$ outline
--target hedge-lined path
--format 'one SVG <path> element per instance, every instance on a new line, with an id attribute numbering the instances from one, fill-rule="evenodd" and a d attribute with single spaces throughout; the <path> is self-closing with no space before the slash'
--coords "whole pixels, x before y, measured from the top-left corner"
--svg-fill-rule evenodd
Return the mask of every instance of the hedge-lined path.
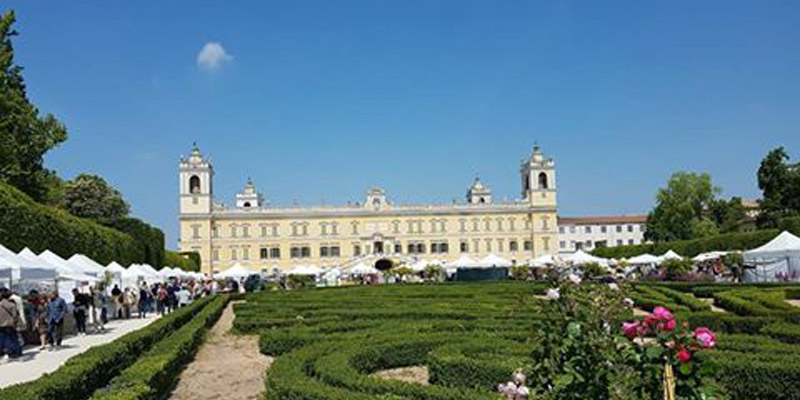
<path id="1" fill-rule="evenodd" d="M 171 398 L 177 400 L 191 400 L 222 399 L 237 400 L 260 399 L 265 387 L 264 378 L 266 370 L 272 362 L 272 358 L 259 353 L 258 336 L 235 335 L 229 332 L 234 323 L 233 301 L 226 308 L 215 325 L 209 332 L 207 341 L 202 345 L 195 358 L 182 373 Z"/>
<path id="2" fill-rule="evenodd" d="M 68 336 L 64 338 L 61 349 L 53 351 L 46 350 L 42 351 L 36 346 L 25 349 L 21 359 L 0 365 L 0 388 L 19 383 L 35 380 L 44 374 L 55 371 L 69 359 L 74 356 L 84 352 L 91 347 L 108 343 L 130 332 L 143 328 L 159 318 L 154 314 L 147 318 L 133 318 L 126 320 L 113 320 L 106 324 L 106 333 L 91 333 L 84 336 Z M 93 327 L 88 327 L 90 333 Z"/>

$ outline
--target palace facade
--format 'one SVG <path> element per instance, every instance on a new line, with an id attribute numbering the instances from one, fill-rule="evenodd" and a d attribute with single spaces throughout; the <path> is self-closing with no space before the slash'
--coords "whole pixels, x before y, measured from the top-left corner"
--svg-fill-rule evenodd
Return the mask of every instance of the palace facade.
<path id="1" fill-rule="evenodd" d="M 450 261 L 464 255 L 476 260 L 492 253 L 520 264 L 542 254 L 558 254 L 557 191 L 554 160 L 544 156 L 537 146 L 519 168 L 521 195 L 517 201 L 495 202 L 490 189 L 477 178 L 468 189 L 464 201 L 450 204 L 423 204 L 403 205 L 393 203 L 382 189 L 374 188 L 367 192 L 363 202 L 339 206 L 279 207 L 267 204 L 249 179 L 242 192 L 236 195 L 235 206 L 229 207 L 215 202 L 212 164 L 195 145 L 189 157 L 182 157 L 179 164 L 180 222 L 180 251 L 197 251 L 201 256 L 203 272 L 223 271 L 237 263 L 256 271 L 285 271 L 299 265 L 334 266 L 346 267 L 355 262 L 369 262 L 381 269 L 401 261 L 408 262 L 420 259 Z"/>

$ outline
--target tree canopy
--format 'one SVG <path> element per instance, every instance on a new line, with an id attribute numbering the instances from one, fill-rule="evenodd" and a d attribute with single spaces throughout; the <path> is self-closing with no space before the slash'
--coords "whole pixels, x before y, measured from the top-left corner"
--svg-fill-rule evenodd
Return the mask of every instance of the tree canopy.
<path id="1" fill-rule="evenodd" d="M 800 164 L 790 164 L 788 155 L 782 146 L 769 152 L 766 157 L 762 160 L 757 174 L 759 187 L 762 191 L 763 195 L 760 205 L 761 211 L 758 220 L 759 227 L 775 227 L 782 218 L 800 215 Z"/>
<path id="2" fill-rule="evenodd" d="M 666 188 L 659 189 L 656 198 L 656 206 L 648 216 L 646 237 L 650 240 L 658 241 L 681 240 L 712 235 L 720 232 L 717 223 L 708 212 L 716 203 L 715 195 L 721 191 L 718 187 L 713 186 L 710 175 L 685 172 L 677 172 L 672 175 L 668 181 Z"/>
<path id="3" fill-rule="evenodd" d="M 112 220 L 128 216 L 130 210 L 128 204 L 123 198 L 120 192 L 108 185 L 102 177 L 88 174 L 81 174 L 74 179 L 66 183 L 63 194 L 62 207 L 75 216 L 103 221 Z"/>
<path id="4" fill-rule="evenodd" d="M 0 17 L 0 179 L 18 188 L 38 201 L 44 200 L 48 196 L 49 185 L 52 181 L 52 173 L 44 167 L 43 158 L 44 154 L 67 138 L 66 127 L 51 115 L 40 115 L 39 111 L 29 100 L 26 93 L 26 87 L 22 74 L 22 67 L 14 63 L 14 50 L 11 39 L 18 34 L 12 27 L 15 21 L 14 11 L 9 11 Z"/>

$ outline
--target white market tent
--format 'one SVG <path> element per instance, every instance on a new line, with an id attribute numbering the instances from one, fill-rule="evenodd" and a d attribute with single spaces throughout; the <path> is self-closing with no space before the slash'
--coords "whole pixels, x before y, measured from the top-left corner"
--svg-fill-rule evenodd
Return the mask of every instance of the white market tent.
<path id="1" fill-rule="evenodd" d="M 681 260 L 683 257 L 678 254 L 677 253 L 670 249 L 662 255 L 658 257 L 660 261 L 658 263 L 662 263 L 669 260 Z"/>
<path id="2" fill-rule="evenodd" d="M 287 275 L 319 275 L 323 273 L 322 269 L 314 265 L 298 265 L 286 272 Z"/>
<path id="3" fill-rule="evenodd" d="M 745 269 L 744 278 L 745 282 L 770 281 L 778 280 L 778 274 L 785 274 L 789 276 L 800 275 L 800 239 L 786 230 L 766 244 L 760 247 L 744 252 L 745 265 L 755 265 L 755 269 Z"/>
<path id="4" fill-rule="evenodd" d="M 651 265 L 659 263 L 661 259 L 659 257 L 646 253 L 631 258 L 626 261 L 632 265 Z"/>
<path id="5" fill-rule="evenodd" d="M 128 267 L 127 271 L 131 274 L 137 277 L 137 279 L 146 280 L 157 280 L 160 278 L 158 274 L 153 272 L 141 264 L 133 264 Z"/>
<path id="6" fill-rule="evenodd" d="M 512 265 L 512 262 L 509 260 L 491 253 L 490 254 L 481 259 L 477 264 L 484 267 L 508 267 Z"/>
<path id="7" fill-rule="evenodd" d="M 703 262 L 720 258 L 728 254 L 728 252 L 724 251 L 710 251 L 712 252 L 702 253 L 696 256 L 692 260 L 695 262 Z"/>
<path id="8" fill-rule="evenodd" d="M 608 266 L 608 260 L 598 257 L 592 255 L 587 253 L 582 250 L 577 250 L 576 252 L 562 256 L 563 261 L 574 266 L 587 265 L 585 264 L 595 263 L 604 266 Z"/>
<path id="9" fill-rule="evenodd" d="M 106 268 L 106 272 L 110 273 L 114 275 L 118 275 L 124 272 L 126 272 L 126 269 L 116 262 L 111 262 Z"/>
<path id="10" fill-rule="evenodd" d="M 466 255 L 462 255 L 457 259 L 453 261 L 446 263 L 445 265 L 448 269 L 453 268 L 472 268 L 479 267 L 479 263 Z"/>
<path id="11" fill-rule="evenodd" d="M 548 266 L 555 265 L 559 263 L 558 257 L 551 254 L 544 254 L 528 261 L 528 265 L 535 267 L 543 267 Z"/>
<path id="12" fill-rule="evenodd" d="M 5 279 L 10 279 L 14 281 L 25 279 L 38 280 L 53 280 L 58 276 L 55 268 L 41 264 L 38 265 L 16 255 L 12 252 L 9 254 L 0 254 L 0 278 Z"/>
<path id="13" fill-rule="evenodd" d="M 350 268 L 347 272 L 353 275 L 368 275 L 377 274 L 381 273 L 377 269 L 362 262 L 359 262 Z"/>
<path id="14" fill-rule="evenodd" d="M 217 274 L 215 274 L 215 278 L 228 278 L 239 279 L 248 277 L 248 276 L 256 273 L 237 262 L 227 270 Z"/>
<path id="15" fill-rule="evenodd" d="M 105 270 L 104 267 L 90 258 L 82 254 L 75 254 L 66 261 L 70 264 L 79 268 L 84 274 L 92 276 L 98 277 L 103 274 Z"/>
<path id="16" fill-rule="evenodd" d="M 60 280 L 75 281 L 79 282 L 84 281 L 96 281 L 97 278 L 86 275 L 75 267 L 71 265 L 57 255 L 47 250 L 38 256 L 26 246 L 18 255 L 32 264 L 47 268 L 50 268 L 56 271 L 57 277 Z"/>

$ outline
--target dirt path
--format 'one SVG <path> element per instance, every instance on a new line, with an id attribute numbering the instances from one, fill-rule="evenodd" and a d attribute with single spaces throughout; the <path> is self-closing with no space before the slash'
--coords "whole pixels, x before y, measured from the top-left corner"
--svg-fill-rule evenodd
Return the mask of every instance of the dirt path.
<path id="1" fill-rule="evenodd" d="M 182 373 L 171 398 L 178 400 L 203 400 L 217 399 L 240 400 L 259 399 L 265 388 L 264 381 L 265 372 L 273 359 L 259 353 L 257 336 L 234 335 L 229 332 L 233 325 L 234 315 L 231 302 L 226 308 L 218 321 L 210 331 L 207 341 L 203 344 L 195 358 Z"/>
<path id="2" fill-rule="evenodd" d="M 791 305 L 796 307 L 800 307 L 800 300 L 794 299 L 787 299 L 786 302 Z"/>
<path id="3" fill-rule="evenodd" d="M 723 313 L 727 313 L 727 311 L 715 305 L 715 300 L 712 298 L 701 298 L 700 300 L 707 302 L 710 306 L 710 310 L 713 312 Z"/>
<path id="4" fill-rule="evenodd" d="M 387 380 L 395 380 L 424 385 L 428 385 L 429 375 L 427 366 L 413 366 L 409 367 L 397 368 L 375 372 L 371 376 L 378 379 Z"/>

